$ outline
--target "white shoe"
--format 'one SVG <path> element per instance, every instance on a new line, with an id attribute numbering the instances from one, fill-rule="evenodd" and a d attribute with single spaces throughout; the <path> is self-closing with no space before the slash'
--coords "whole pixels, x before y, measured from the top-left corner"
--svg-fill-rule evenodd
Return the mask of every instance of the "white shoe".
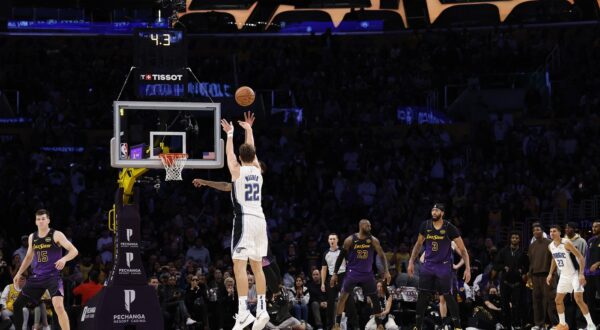
<path id="1" fill-rule="evenodd" d="M 253 325 L 252 330 L 263 330 L 268 322 L 269 322 L 270 318 L 267 311 L 263 310 L 257 314 L 256 319 Z"/>
<path id="2" fill-rule="evenodd" d="M 587 326 L 587 330 L 595 330 L 598 328 L 594 325 L 592 324 Z"/>
<path id="3" fill-rule="evenodd" d="M 234 318 L 236 322 L 232 330 L 242 330 L 247 326 L 253 322 L 255 321 L 255 317 L 248 311 L 247 310 L 235 315 Z"/>
<path id="4" fill-rule="evenodd" d="M 186 321 L 186 325 L 191 325 L 196 323 L 198 322 L 194 320 L 189 317 L 188 317 Z"/>

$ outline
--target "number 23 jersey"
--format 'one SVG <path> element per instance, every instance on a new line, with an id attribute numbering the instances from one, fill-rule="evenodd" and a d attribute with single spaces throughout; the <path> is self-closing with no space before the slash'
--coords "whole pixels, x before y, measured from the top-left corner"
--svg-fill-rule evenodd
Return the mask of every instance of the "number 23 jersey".
<path id="1" fill-rule="evenodd" d="M 553 241 L 549 245 L 549 249 L 553 257 L 560 272 L 561 276 L 568 276 L 577 275 L 577 271 L 574 266 L 571 259 L 570 253 L 565 247 L 565 243 L 567 239 L 562 238 L 560 243 L 557 247 Z"/>
<path id="2" fill-rule="evenodd" d="M 261 194 L 263 179 L 260 169 L 254 166 L 240 166 L 240 176 L 232 183 L 232 200 L 234 207 L 234 211 L 235 215 L 253 215 L 258 217 L 265 218 L 261 204 Z"/>

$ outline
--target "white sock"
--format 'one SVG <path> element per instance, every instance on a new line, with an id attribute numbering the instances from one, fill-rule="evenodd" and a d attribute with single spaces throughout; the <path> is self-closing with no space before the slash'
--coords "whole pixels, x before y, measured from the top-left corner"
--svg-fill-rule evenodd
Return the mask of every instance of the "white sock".
<path id="1" fill-rule="evenodd" d="M 589 312 L 588 314 L 583 315 L 587 322 L 587 325 L 590 326 L 594 326 L 594 324 L 591 316 Z"/>
<path id="2" fill-rule="evenodd" d="M 558 313 L 559 319 L 559 323 L 562 324 L 566 324 L 565 318 L 565 314 L 563 313 Z"/>
<path id="3" fill-rule="evenodd" d="M 238 299 L 239 302 L 238 307 L 238 313 L 240 313 L 246 311 L 247 311 L 247 296 L 239 296 Z"/>
<path id="4" fill-rule="evenodd" d="M 265 296 L 264 294 L 261 294 L 257 295 L 257 308 L 256 313 L 257 315 L 261 312 L 266 310 L 266 305 Z"/>

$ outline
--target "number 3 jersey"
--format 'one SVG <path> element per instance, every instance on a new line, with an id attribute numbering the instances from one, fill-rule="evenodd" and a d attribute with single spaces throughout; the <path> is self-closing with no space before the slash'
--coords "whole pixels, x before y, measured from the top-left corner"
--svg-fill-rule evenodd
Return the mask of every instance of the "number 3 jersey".
<path id="1" fill-rule="evenodd" d="M 240 166 L 240 176 L 232 183 L 232 200 L 234 207 L 234 215 L 253 215 L 259 217 L 264 218 L 264 215 L 261 204 L 261 191 L 263 182 L 263 178 L 260 169 L 254 166 Z"/>
<path id="2" fill-rule="evenodd" d="M 569 239 L 561 238 L 561 242 L 557 247 L 554 242 L 554 241 L 549 244 L 549 249 L 553 257 L 560 272 L 560 276 L 570 276 L 577 275 L 577 271 L 571 259 L 571 254 L 565 247 L 565 242 Z"/>
<path id="3" fill-rule="evenodd" d="M 33 271 L 35 278 L 48 278 L 59 275 L 59 270 L 56 269 L 55 264 L 62 256 L 62 247 L 57 244 L 53 239 L 54 229 L 50 229 L 48 233 L 45 237 L 39 237 L 37 231 L 33 233 L 32 247 L 34 253 L 32 265 Z"/>
<path id="4" fill-rule="evenodd" d="M 460 236 L 458 229 L 451 223 L 446 220 L 442 220 L 443 223 L 440 229 L 436 229 L 432 219 L 422 222 L 419 232 L 425 239 L 425 255 L 424 264 L 446 264 L 453 261 L 451 241 Z"/>

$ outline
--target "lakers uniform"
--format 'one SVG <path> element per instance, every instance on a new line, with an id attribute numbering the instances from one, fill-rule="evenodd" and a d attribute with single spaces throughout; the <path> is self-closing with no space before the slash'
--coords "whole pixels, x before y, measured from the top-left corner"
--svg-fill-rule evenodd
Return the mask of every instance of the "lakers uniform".
<path id="1" fill-rule="evenodd" d="M 440 229 L 436 229 L 432 220 L 427 220 L 421 224 L 419 232 L 424 238 L 425 251 L 424 262 L 419 271 L 419 289 L 432 292 L 437 292 L 441 294 L 451 293 L 452 289 L 453 273 L 452 269 L 453 261 L 452 241 L 461 235 L 458 230 L 451 222 L 444 220 Z"/>
<path id="2" fill-rule="evenodd" d="M 263 182 L 263 178 L 260 169 L 254 166 L 240 166 L 240 176 L 233 182 L 231 194 L 232 202 L 234 209 L 234 219 L 232 233 L 231 248 L 232 258 L 242 260 L 251 259 L 257 261 L 261 261 L 263 257 L 267 255 L 268 242 L 266 222 L 261 203 L 261 191 Z"/>
<path id="3" fill-rule="evenodd" d="M 565 248 L 565 244 L 568 239 L 562 238 L 560 243 L 557 247 L 553 241 L 549 245 L 549 249 L 555 261 L 560 273 L 557 289 L 557 293 L 584 292 L 584 288 L 580 285 L 579 281 L 578 272 L 573 263 L 571 257 L 571 253 Z"/>
<path id="4" fill-rule="evenodd" d="M 363 288 L 364 296 L 376 294 L 376 282 L 372 268 L 374 260 L 375 249 L 372 243 L 373 240 L 371 234 L 364 239 L 360 239 L 357 234 L 352 234 L 352 245 L 347 253 L 346 276 L 344 279 L 341 291 L 344 292 L 349 293 L 353 292 L 354 287 L 359 286 Z"/>

